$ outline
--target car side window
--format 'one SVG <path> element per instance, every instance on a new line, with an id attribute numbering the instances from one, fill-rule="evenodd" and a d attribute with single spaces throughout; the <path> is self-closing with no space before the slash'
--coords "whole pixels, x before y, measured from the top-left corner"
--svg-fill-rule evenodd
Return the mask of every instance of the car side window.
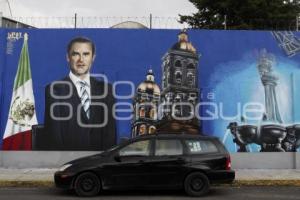
<path id="1" fill-rule="evenodd" d="M 155 156 L 161 156 L 168 155 L 166 156 L 177 155 L 182 155 L 183 153 L 183 149 L 181 141 L 176 139 L 157 139 L 155 143 Z"/>
<path id="2" fill-rule="evenodd" d="M 150 140 L 144 140 L 142 141 L 138 141 L 130 144 L 120 150 L 119 153 L 120 156 L 149 156 L 150 154 Z"/>
<path id="3" fill-rule="evenodd" d="M 218 152 L 218 150 L 214 143 L 212 141 L 206 140 L 185 140 L 185 142 L 188 148 L 189 153 L 191 154 L 208 153 L 214 153 Z"/>

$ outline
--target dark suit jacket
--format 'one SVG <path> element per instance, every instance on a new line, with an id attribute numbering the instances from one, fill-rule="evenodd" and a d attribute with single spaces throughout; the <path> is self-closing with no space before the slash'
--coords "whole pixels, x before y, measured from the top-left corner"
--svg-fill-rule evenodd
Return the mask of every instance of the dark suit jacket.
<path id="1" fill-rule="evenodd" d="M 49 143 L 48 149 L 55 150 L 104 150 L 109 148 L 116 144 L 116 129 L 115 120 L 112 114 L 112 107 L 115 101 L 112 92 L 111 85 L 107 83 L 101 82 L 90 76 L 91 96 L 100 96 L 104 94 L 104 84 L 107 84 L 108 92 L 107 96 L 103 98 L 95 98 L 91 97 L 91 104 L 99 104 L 90 106 L 90 118 L 88 119 L 83 108 L 75 86 L 68 76 L 62 79 L 66 83 L 57 82 L 53 82 L 49 85 L 47 85 L 45 93 L 45 126 Z M 107 124 L 102 127 L 82 127 L 85 126 L 100 126 L 107 119 Z M 107 111 L 105 114 L 103 105 L 107 105 Z M 51 117 L 50 111 L 52 105 L 53 116 L 56 118 Z M 53 94 L 50 93 L 52 83 Z M 82 122 L 83 126 L 78 123 L 78 120 Z"/>

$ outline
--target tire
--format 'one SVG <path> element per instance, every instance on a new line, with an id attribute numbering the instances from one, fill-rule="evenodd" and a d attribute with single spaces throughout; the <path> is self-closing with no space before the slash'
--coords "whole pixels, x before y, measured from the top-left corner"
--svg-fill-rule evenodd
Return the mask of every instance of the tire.
<path id="1" fill-rule="evenodd" d="M 184 189 L 187 194 L 191 196 L 202 196 L 208 193 L 208 192 L 210 188 L 210 183 L 206 175 L 200 172 L 193 172 L 186 177 L 184 183 Z"/>
<path id="2" fill-rule="evenodd" d="M 100 180 L 97 175 L 91 172 L 86 172 L 81 174 L 75 179 L 74 189 L 75 191 L 78 196 L 87 197 L 95 196 L 100 193 L 101 188 L 101 184 Z"/>

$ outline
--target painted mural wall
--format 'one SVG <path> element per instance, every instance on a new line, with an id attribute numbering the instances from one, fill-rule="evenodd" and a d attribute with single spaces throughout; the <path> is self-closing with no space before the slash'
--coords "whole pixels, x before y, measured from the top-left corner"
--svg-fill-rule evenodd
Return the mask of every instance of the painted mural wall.
<path id="1" fill-rule="evenodd" d="M 297 100 L 300 96 L 299 88 L 300 82 L 300 34 L 296 32 L 189 30 L 185 32 L 178 30 L 73 29 L 0 29 L 0 125 L 1 149 L 6 150 L 104 150 L 119 142 L 124 137 L 135 137 L 139 135 L 166 132 L 213 135 L 218 137 L 231 152 L 290 151 L 299 151 L 300 140 L 300 105 Z M 90 101 L 88 115 L 81 98 L 83 92 L 70 78 L 70 67 L 73 61 L 78 68 L 85 68 L 86 61 L 75 60 L 79 50 L 79 56 L 86 56 L 90 59 L 91 67 L 90 74 L 97 77 L 98 82 L 91 79 L 88 92 Z M 68 51 L 68 45 L 71 40 L 80 37 L 88 38 L 95 44 L 96 50 L 89 55 L 90 45 L 86 53 L 73 47 Z M 57 125 L 47 119 L 53 113 L 56 121 L 63 121 Z M 76 102 L 76 110 L 63 103 Z M 73 123 L 82 122 L 84 127 L 77 128 Z M 64 81 L 53 86 L 55 80 Z M 51 131 L 44 131 L 48 127 L 52 127 Z M 31 126 L 39 124 L 32 130 Z"/>

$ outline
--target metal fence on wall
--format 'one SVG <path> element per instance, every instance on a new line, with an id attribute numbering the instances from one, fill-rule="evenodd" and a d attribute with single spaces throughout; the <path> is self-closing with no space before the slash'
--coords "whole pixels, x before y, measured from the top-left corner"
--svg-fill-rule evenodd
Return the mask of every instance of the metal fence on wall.
<path id="1" fill-rule="evenodd" d="M 124 22 L 137 22 L 149 28 L 166 29 L 179 29 L 186 28 L 189 27 L 185 24 L 179 23 L 179 17 L 158 17 L 154 16 L 142 17 L 77 17 L 72 17 L 12 17 L 12 19 L 38 28 L 97 28 L 109 28 L 117 24 Z"/>
<path id="2" fill-rule="evenodd" d="M 13 20 L 33 27 L 40 28 L 110 28 L 115 25 L 124 22 L 135 22 L 139 23 L 148 28 L 161 29 L 173 29 L 194 28 L 185 23 L 179 23 L 179 16 L 175 17 L 162 17 L 149 15 L 144 17 L 82 17 L 76 15 L 72 17 L 8 17 Z M 248 26 L 238 28 L 231 26 L 229 21 L 224 18 L 224 22 L 215 29 L 244 29 L 255 30 L 251 26 L 256 27 L 261 30 L 286 30 L 297 31 L 299 30 L 300 18 L 296 18 L 293 20 L 276 20 L 254 19 L 250 19 L 242 22 Z M 202 28 L 213 29 L 210 27 L 204 27 Z"/>

